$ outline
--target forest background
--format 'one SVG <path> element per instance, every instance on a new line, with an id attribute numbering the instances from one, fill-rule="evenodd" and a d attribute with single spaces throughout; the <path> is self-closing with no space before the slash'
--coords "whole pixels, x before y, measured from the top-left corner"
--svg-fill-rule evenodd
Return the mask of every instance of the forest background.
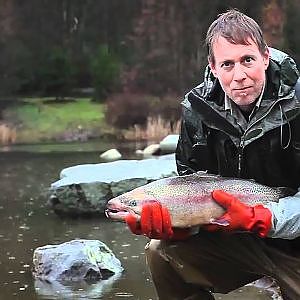
<path id="1" fill-rule="evenodd" d="M 261 26 L 268 44 L 273 47 L 281 49 L 291 55 L 299 66 L 300 60 L 300 36 L 297 28 L 300 28 L 300 0 L 240 0 L 236 1 L 215 0 L 56 0 L 0 0 L 0 144 L 83 140 L 116 136 L 127 139 L 157 139 L 168 133 L 178 132 L 180 115 L 180 102 L 184 94 L 203 79 L 202 75 L 207 62 L 204 41 L 207 28 L 216 16 L 230 8 L 237 8 L 254 18 Z"/>

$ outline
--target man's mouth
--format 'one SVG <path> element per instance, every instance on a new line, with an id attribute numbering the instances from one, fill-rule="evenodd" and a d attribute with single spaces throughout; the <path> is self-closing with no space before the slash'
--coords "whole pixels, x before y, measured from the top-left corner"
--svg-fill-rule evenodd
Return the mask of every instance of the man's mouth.
<path id="1" fill-rule="evenodd" d="M 249 90 L 251 87 L 252 86 L 248 86 L 246 87 L 238 88 L 234 88 L 233 90 L 238 92 L 242 92 L 245 91 L 245 92 Z"/>
<path id="2" fill-rule="evenodd" d="M 251 95 L 251 88 L 253 87 L 249 86 L 246 86 L 248 87 L 237 88 L 233 89 L 233 94 L 237 95 L 235 96 L 245 97 L 249 95 L 250 93 Z"/>

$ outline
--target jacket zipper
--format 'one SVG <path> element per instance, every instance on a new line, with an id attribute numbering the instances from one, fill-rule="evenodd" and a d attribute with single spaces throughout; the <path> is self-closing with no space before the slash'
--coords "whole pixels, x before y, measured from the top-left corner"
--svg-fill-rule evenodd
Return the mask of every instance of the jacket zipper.
<path id="1" fill-rule="evenodd" d="M 240 142 L 238 149 L 238 175 L 239 179 L 241 177 L 242 163 L 243 154 L 244 144 L 244 135 L 243 135 Z"/>
<path id="2" fill-rule="evenodd" d="M 275 105 L 282 100 L 286 98 L 282 98 L 280 99 L 279 99 L 275 102 L 272 105 L 264 115 L 258 119 L 249 127 L 248 127 L 244 133 L 241 138 L 240 143 L 238 147 L 238 177 L 241 177 L 242 165 L 243 157 L 243 153 L 245 141 L 245 137 L 247 132 L 257 123 L 266 117 Z"/>

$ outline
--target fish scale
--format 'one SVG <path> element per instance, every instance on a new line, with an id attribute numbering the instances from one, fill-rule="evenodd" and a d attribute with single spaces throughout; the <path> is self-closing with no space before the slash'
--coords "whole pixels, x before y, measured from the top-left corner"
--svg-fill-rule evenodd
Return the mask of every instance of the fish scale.
<path id="1" fill-rule="evenodd" d="M 252 180 L 223 177 L 203 172 L 198 172 L 189 175 L 181 176 L 176 176 L 160 179 L 123 194 L 108 201 L 107 208 L 107 214 L 111 219 L 123 221 L 128 213 L 133 214 L 139 217 L 141 213 L 142 205 L 150 201 L 158 201 L 169 210 L 173 227 L 185 228 L 207 224 L 223 215 L 225 211 L 221 206 L 212 199 L 211 194 L 213 190 L 218 189 L 223 190 L 231 194 L 247 205 L 266 204 L 270 202 L 277 202 L 281 198 L 295 193 L 295 191 L 288 188 L 275 188 L 260 184 Z"/>

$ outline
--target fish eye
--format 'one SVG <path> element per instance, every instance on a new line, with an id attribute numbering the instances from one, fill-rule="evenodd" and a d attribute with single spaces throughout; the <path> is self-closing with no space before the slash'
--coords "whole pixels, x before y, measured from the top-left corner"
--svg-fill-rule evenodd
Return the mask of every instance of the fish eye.
<path id="1" fill-rule="evenodd" d="M 130 200 L 128 204 L 130 206 L 137 206 L 137 204 L 136 200 Z"/>

